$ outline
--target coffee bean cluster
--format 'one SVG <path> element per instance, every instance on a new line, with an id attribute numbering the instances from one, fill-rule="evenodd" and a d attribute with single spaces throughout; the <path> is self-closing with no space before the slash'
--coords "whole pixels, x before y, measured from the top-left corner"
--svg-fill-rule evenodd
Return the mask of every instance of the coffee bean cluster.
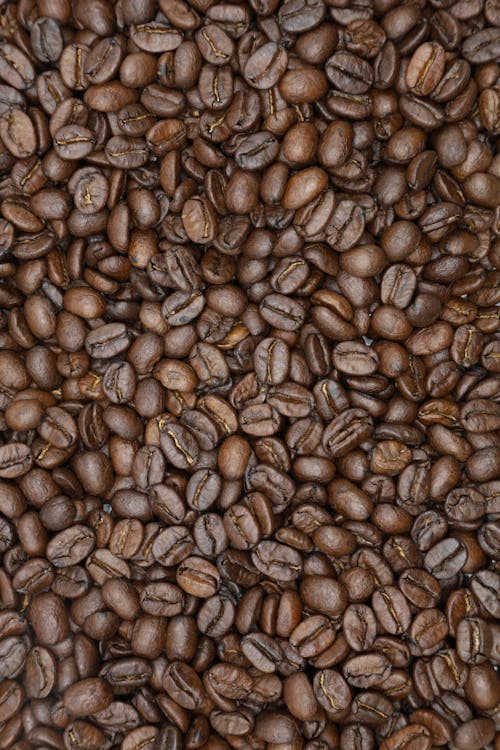
<path id="1" fill-rule="evenodd" d="M 500 750 L 500 568 L 500 155 L 500 1 L 490 0 L 0 0 L 0 750 Z"/>

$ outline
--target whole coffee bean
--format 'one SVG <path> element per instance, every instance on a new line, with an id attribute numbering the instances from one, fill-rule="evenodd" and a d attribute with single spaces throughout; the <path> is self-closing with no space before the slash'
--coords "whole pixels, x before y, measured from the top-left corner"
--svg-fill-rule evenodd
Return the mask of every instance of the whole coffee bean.
<path id="1" fill-rule="evenodd" d="M 376 590 L 373 595 L 372 600 L 372 605 L 376 616 L 380 624 L 385 631 L 396 635 L 406 631 L 409 626 L 411 618 L 411 614 L 409 606 L 404 596 L 396 587 L 384 587 Z"/>
<path id="2" fill-rule="evenodd" d="M 63 567 L 71 565 L 76 565 L 87 557 L 93 549 L 95 545 L 95 536 L 93 532 L 89 527 L 79 524 L 66 528 L 52 538 L 47 546 L 47 558 L 55 567 Z"/>
<path id="3" fill-rule="evenodd" d="M 34 68 L 29 58 L 18 47 L 13 44 L 6 42 L 3 48 L 0 68 L 2 80 L 6 81 L 7 84 L 20 91 L 25 89 L 32 85 L 35 79 L 35 73 Z"/>
<path id="4" fill-rule="evenodd" d="M 309 167 L 294 174 L 288 182 L 282 200 L 282 205 L 287 209 L 296 209 L 301 207 L 313 200 L 323 191 L 327 184 L 327 175 L 323 170 L 317 167 Z"/>
<path id="5" fill-rule="evenodd" d="M 214 595 L 217 591 L 220 579 L 220 575 L 217 569 L 206 562 L 201 558 L 193 556 L 184 559 L 177 569 L 177 581 L 181 588 L 188 593 L 196 597 L 207 598 Z"/>
<path id="6" fill-rule="evenodd" d="M 389 675 L 391 670 L 391 666 L 388 660 L 383 654 L 379 654 L 366 652 L 360 655 L 354 656 L 350 658 L 344 663 L 343 674 L 349 684 L 364 689 L 378 685 L 383 682 Z"/>
<path id="7" fill-rule="evenodd" d="M 429 730 L 422 724 L 410 724 L 392 733 L 390 737 L 383 742 L 381 746 L 384 750 L 392 750 L 399 745 L 410 747 L 418 748 L 418 750 L 429 750 L 432 745 L 432 741 Z"/>
<path id="8" fill-rule="evenodd" d="M 94 681 L 105 684 L 106 692 L 109 690 L 116 695 L 125 694 L 140 687 L 145 685 L 152 675 L 152 668 L 147 660 L 137 657 L 124 657 L 108 663 L 108 664 L 101 669 L 101 676 L 105 679 L 97 678 Z M 102 703 L 102 697 L 97 690 L 96 694 Z M 78 683 L 72 687 L 77 694 Z M 84 680 L 85 686 L 88 680 Z M 109 706 L 108 700 L 105 704 Z"/>
<path id="9" fill-rule="evenodd" d="M 182 611 L 184 599 L 184 595 L 181 589 L 171 583 L 158 581 L 160 582 L 155 582 L 147 583 L 140 593 L 140 600 L 141 606 L 144 611 L 152 615 L 173 617 Z"/>
<path id="10" fill-rule="evenodd" d="M 340 166 L 346 162 L 352 152 L 354 133 L 352 125 L 349 121 L 333 121 L 327 126 L 320 139 L 318 147 L 318 157 L 321 163 L 328 168 L 335 168 Z"/>
<path id="11" fill-rule="evenodd" d="M 71 685 L 65 692 L 63 698 L 63 704 L 73 717 L 86 716 L 95 712 L 104 710 L 111 704 L 113 695 L 111 687 L 101 678 L 88 678 Z"/>
<path id="12" fill-rule="evenodd" d="M 362 343 L 352 342 L 341 342 L 335 348 L 333 354 L 333 362 L 336 368 L 344 373 L 352 375 L 369 375 L 376 371 L 378 362 L 378 358 L 375 352 Z"/>
<path id="13" fill-rule="evenodd" d="M 335 639 L 335 633 L 330 621 L 324 615 L 314 615 L 299 623 L 292 631 L 290 638 L 291 645 L 295 647 L 300 655 L 304 658 L 316 657 L 331 646 Z"/>
<path id="14" fill-rule="evenodd" d="M 171 425 L 166 425 L 165 429 L 160 432 L 160 445 L 168 461 L 178 468 L 188 469 L 194 466 L 199 456 L 199 447 L 192 433 L 186 428 L 180 425 L 173 424 Z"/>
<path id="15" fill-rule="evenodd" d="M 188 665 L 181 662 L 173 662 L 165 671 L 163 678 L 163 687 L 176 703 L 186 709 L 193 710 L 200 706 L 204 697 L 204 691 L 201 681 L 195 671 Z"/>
<path id="16" fill-rule="evenodd" d="M 211 205 L 205 200 L 192 198 L 184 204 L 182 219 L 185 230 L 191 240 L 205 244 L 212 242 L 215 237 L 217 230 L 217 221 L 215 213 Z"/>
<path id="17" fill-rule="evenodd" d="M 153 557 L 166 566 L 178 563 L 189 555 L 194 546 L 191 535 L 187 529 L 181 526 L 171 526 L 157 535 L 153 543 L 152 549 Z"/>
<path id="18" fill-rule="evenodd" d="M 377 630 L 377 622 L 372 610 L 367 605 L 361 604 L 353 604 L 348 606 L 343 615 L 343 626 L 346 636 L 346 640 L 354 651 L 362 651 L 369 650 L 374 642 Z"/>
<path id="19" fill-rule="evenodd" d="M 486 664 L 475 666 L 469 666 L 469 670 L 465 687 L 468 699 L 479 709 L 485 710 L 493 707 L 498 691 L 498 684 L 494 670 L 487 662 Z"/>
<path id="20" fill-rule="evenodd" d="M 343 585 L 332 579 L 327 576 L 314 575 L 305 577 L 301 585 L 301 594 L 306 604 L 312 609 L 330 616 L 334 616 L 342 613 L 346 608 L 348 600 L 346 591 Z"/>
<path id="21" fill-rule="evenodd" d="M 323 438 L 323 445 L 328 452 L 334 457 L 340 457 L 347 454 L 354 448 L 362 443 L 372 433 L 372 419 L 363 409 L 346 409 L 326 427 Z"/>
<path id="22" fill-rule="evenodd" d="M 483 747 L 493 740 L 495 735 L 495 728 L 492 719 L 483 718 L 467 721 L 455 732 L 454 739 L 455 744 L 461 749 L 466 747 L 475 748 Z"/>
<path id="23" fill-rule="evenodd" d="M 340 673 L 332 669 L 325 669 L 317 672 L 314 678 L 314 687 L 316 698 L 329 717 L 333 720 L 340 718 L 348 712 L 351 701 L 351 691 L 348 685 Z"/>
<path id="24" fill-rule="evenodd" d="M 281 94 L 286 101 L 293 104 L 298 104 L 306 102 L 311 102 L 324 94 L 327 88 L 326 78 L 323 72 L 312 68 L 305 67 L 294 70 L 290 70 L 285 73 L 281 79 L 279 85 L 279 89 Z"/>
<path id="25" fill-rule="evenodd" d="M 457 651 L 461 659 L 467 663 L 481 663 L 485 661 L 492 648 L 492 633 L 486 622 L 478 618 L 469 617 L 461 620 L 457 628 Z"/>
<path id="26" fill-rule="evenodd" d="M 4 723 L 13 716 L 22 706 L 24 697 L 22 687 L 14 681 L 6 680 L 0 688 L 0 705 L 1 707 L 0 714 Z"/>
<path id="27" fill-rule="evenodd" d="M 326 62 L 326 68 L 327 76 L 336 88 L 344 92 L 352 94 L 364 94 L 369 90 L 373 81 L 373 71 L 369 63 L 351 52 L 345 51 L 338 51 Z"/>
<path id="28" fill-rule="evenodd" d="M 455 539 L 444 539 L 433 546 L 426 555 L 424 559 L 424 565 L 429 572 L 437 579 L 449 578 L 459 572 L 464 564 L 467 555 L 466 551 L 459 541 Z"/>
<path id="29" fill-rule="evenodd" d="M 26 657 L 25 672 L 26 675 L 25 684 L 26 693 L 28 697 L 36 699 L 46 698 L 52 691 L 54 687 L 57 673 L 57 667 L 55 658 L 49 649 L 41 646 L 36 646 L 30 650 Z"/>
<path id="30" fill-rule="evenodd" d="M 271 673 L 275 672 L 282 657 L 282 653 L 280 647 L 271 637 L 264 634 L 248 634 L 242 638 L 241 644 L 242 652 L 249 661 L 253 665 L 262 672 L 267 673 Z"/>
<path id="31" fill-rule="evenodd" d="M 11 443 L 0 447 L 0 477 L 8 479 L 19 477 L 27 473 L 31 468 L 33 461 L 33 457 L 29 447 L 21 443 Z"/>
<path id="32" fill-rule="evenodd" d="M 464 56 L 469 62 L 476 63 L 482 63 L 494 59 L 499 42 L 497 30 L 490 27 L 471 35 L 465 43 L 464 41 L 463 50 Z"/>
<path id="33" fill-rule="evenodd" d="M 0 639 L 0 655 L 2 658 L 0 666 L 0 675 L 2 679 L 9 679 L 17 677 L 21 673 L 23 669 L 29 647 L 25 640 L 19 636 L 10 636 Z"/>
<path id="34" fill-rule="evenodd" d="M 37 145 L 37 139 L 35 130 L 32 121 L 26 113 L 19 109 L 12 109 L 4 116 L 0 122 L 0 133 L 7 149 L 15 158 L 24 159 L 30 157 L 35 153 Z"/>
<path id="35" fill-rule="evenodd" d="M 59 129 L 54 137 L 54 146 L 58 155 L 63 159 L 76 160 L 83 158 L 91 152 L 95 143 L 95 139 L 91 131 L 86 127 L 75 125 L 66 125 Z"/>
<path id="36" fill-rule="evenodd" d="M 34 597 L 30 604 L 29 614 L 39 642 L 44 645 L 50 645 L 63 640 L 69 633 L 69 629 L 68 614 L 61 598 L 50 592 L 44 592 Z"/>
<path id="37" fill-rule="evenodd" d="M 445 53 L 443 48 L 437 43 L 426 43 L 419 46 L 414 52 L 407 69 L 406 76 L 406 82 L 409 89 L 420 95 L 425 96 L 429 94 L 436 86 L 440 79 L 444 71 L 445 61 Z"/>
<path id="38" fill-rule="evenodd" d="M 483 570 L 478 572 L 471 582 L 471 588 L 476 597 L 481 605 L 491 616 L 495 617 L 499 609 L 499 600 L 496 591 L 497 580 L 498 576 L 494 571 Z"/>
<path id="39" fill-rule="evenodd" d="M 416 606 L 423 608 L 428 608 L 436 606 L 440 597 L 440 588 L 437 579 L 425 571 L 417 568 L 407 568 L 401 575 L 399 579 L 399 586 L 405 597 Z"/>
<path id="40" fill-rule="evenodd" d="M 252 552 L 252 562 L 258 570 L 265 571 L 274 579 L 280 581 L 292 581 L 299 577 L 302 569 L 302 562 L 300 554 L 293 549 L 285 545 L 270 541 L 262 541 L 256 546 Z"/>
<path id="41" fill-rule="evenodd" d="M 288 56 L 285 49 L 281 48 L 274 42 L 268 42 L 257 49 L 248 59 L 244 68 L 244 76 L 250 85 L 258 89 L 269 89 L 276 85 L 287 68 Z"/>
<path id="42" fill-rule="evenodd" d="M 411 635 L 415 642 L 418 652 L 426 654 L 433 653 L 440 644 L 448 632 L 448 628 L 445 617 L 441 611 L 435 609 L 423 610 L 418 614 L 412 623 L 411 630 Z"/>

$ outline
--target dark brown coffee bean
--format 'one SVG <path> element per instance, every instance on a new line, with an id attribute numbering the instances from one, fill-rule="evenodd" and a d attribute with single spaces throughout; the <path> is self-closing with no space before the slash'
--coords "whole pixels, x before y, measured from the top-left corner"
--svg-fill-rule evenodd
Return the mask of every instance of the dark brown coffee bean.
<path id="1" fill-rule="evenodd" d="M 65 691 L 63 701 L 65 707 L 73 717 L 86 716 L 95 712 L 105 710 L 110 704 L 113 696 L 111 688 L 103 679 L 97 678 L 87 678 L 72 685 Z"/>
<path id="2" fill-rule="evenodd" d="M 105 151 L 107 159 L 112 166 L 122 169 L 131 169 L 143 166 L 147 160 L 147 148 L 144 139 L 118 135 L 109 139 L 106 145 Z"/>
<path id="3" fill-rule="evenodd" d="M 36 699 L 45 698 L 50 695 L 54 687 L 57 673 L 56 661 L 54 656 L 49 649 L 41 646 L 36 646 L 30 650 L 26 657 L 25 674 L 25 683 L 26 693 L 28 697 Z"/>
<path id="4" fill-rule="evenodd" d="M 327 82 L 325 74 L 320 70 L 316 70 L 311 67 L 304 67 L 293 70 L 289 70 L 283 75 L 279 83 L 279 90 L 283 98 L 288 102 L 292 104 L 300 104 L 314 101 L 324 95 L 327 89 Z"/>
<path id="5" fill-rule="evenodd" d="M 369 63 L 351 52 L 345 51 L 338 51 L 327 61 L 326 68 L 327 76 L 336 88 L 344 92 L 351 94 L 364 94 L 369 90 L 373 81 L 373 72 Z"/>
<path id="6" fill-rule="evenodd" d="M 496 51 L 498 47 L 499 41 L 497 29 L 490 27 L 471 35 L 464 43 L 463 48 L 463 53 L 466 59 L 472 63 L 484 63 L 494 59 L 496 55 Z"/>
<path id="7" fill-rule="evenodd" d="M 351 375 L 369 375 L 376 371 L 378 362 L 378 358 L 375 352 L 362 343 L 354 342 L 341 342 L 335 348 L 333 354 L 333 362 L 337 369 L 342 372 Z"/>
<path id="8" fill-rule="evenodd" d="M 69 629 L 68 616 L 62 599 L 50 592 L 45 592 L 34 597 L 30 603 L 30 608 L 29 615 L 39 643 L 46 645 L 51 645 L 63 640 L 69 633 Z"/>
<path id="9" fill-rule="evenodd" d="M 0 74 L 3 80 L 10 86 L 20 91 L 28 88 L 34 83 L 35 77 L 35 70 L 29 58 L 23 51 L 13 44 L 6 42 L 2 49 L 2 54 L 0 60 Z"/>
<path id="10" fill-rule="evenodd" d="M 92 530 L 87 526 L 77 524 L 61 531 L 60 533 L 52 537 L 47 547 L 47 557 L 52 564 L 57 567 L 64 567 L 70 565 L 75 565 L 84 560 L 93 549 L 95 545 L 95 536 Z"/>
<path id="11" fill-rule="evenodd" d="M 351 691 L 348 685 L 341 675 L 336 671 L 332 669 L 325 669 L 317 672 L 314 679 L 314 688 L 317 701 L 332 719 L 341 718 L 349 709 L 351 701 Z"/>
<path id="12" fill-rule="evenodd" d="M 258 89 L 269 89 L 276 85 L 287 68 L 288 58 L 286 51 L 274 42 L 268 42 L 256 50 L 248 59 L 245 65 L 244 72 L 244 76 L 250 85 Z"/>
<path id="13" fill-rule="evenodd" d="M 413 54 L 406 72 L 406 82 L 409 89 L 422 96 L 428 95 L 436 86 L 439 82 L 444 71 L 445 61 L 445 53 L 443 48 L 437 43 L 432 43 L 428 42 L 419 46 Z"/>
<path id="14" fill-rule="evenodd" d="M 404 596 L 396 587 L 384 587 L 376 590 L 372 598 L 372 605 L 376 616 L 382 628 L 387 632 L 396 635 L 407 631 L 411 618 L 411 614 L 409 606 Z"/>
<path id="15" fill-rule="evenodd" d="M 153 543 L 152 552 L 156 560 L 166 567 L 177 564 L 187 557 L 193 549 L 194 545 L 191 535 L 186 527 L 179 526 L 171 526 L 157 535 Z"/>
<path id="16" fill-rule="evenodd" d="M 0 134 L 6 147 L 13 156 L 20 159 L 25 159 L 31 156 L 35 153 L 37 146 L 37 139 L 34 126 L 28 115 L 20 109 L 14 109 L 7 112 L 0 121 Z"/>
<path id="17" fill-rule="evenodd" d="M 188 665 L 181 662 L 173 662 L 166 670 L 163 677 L 163 687 L 176 703 L 185 708 L 190 710 L 194 710 L 202 704 L 204 696 L 204 691 L 201 681 L 195 671 Z"/>
<path id="18" fill-rule="evenodd" d="M 262 572 L 266 571 L 274 579 L 280 581 L 288 581 L 295 580 L 300 574 L 302 567 L 302 563 L 301 556 L 293 549 L 285 545 L 269 541 L 263 541 L 258 544 L 252 552 L 252 561 L 256 568 Z"/>
<path id="19" fill-rule="evenodd" d="M 3 638 L 0 642 L 0 655 L 2 658 L 0 665 L 0 675 L 2 679 L 10 679 L 18 676 L 22 672 L 29 646 L 22 637 L 11 636 Z"/>
<path id="20" fill-rule="evenodd" d="M 433 546 L 424 558 L 424 564 L 427 570 L 435 577 L 439 580 L 443 578 L 449 578 L 457 573 L 463 567 L 467 555 L 466 551 L 459 541 L 451 538 L 449 539 L 444 539 Z"/>
<path id="21" fill-rule="evenodd" d="M 351 604 L 345 611 L 343 617 L 343 626 L 347 641 L 353 650 L 358 651 L 365 651 L 370 649 L 374 642 L 377 630 L 377 623 L 373 612 L 367 605 L 361 604 Z"/>
<path id="22" fill-rule="evenodd" d="M 383 683 L 385 679 L 389 676 L 391 670 L 391 666 L 387 658 L 383 654 L 367 653 L 351 657 L 344 663 L 343 673 L 348 683 L 356 687 L 365 689 Z"/>
<path id="23" fill-rule="evenodd" d="M 369 415 L 361 409 L 349 409 L 343 412 L 330 423 L 325 430 L 323 438 L 323 444 L 325 448 L 333 457 L 337 457 L 345 455 L 354 448 L 365 440 L 372 433 L 372 421 Z"/>
<path id="24" fill-rule="evenodd" d="M 95 143 L 95 139 L 91 131 L 86 127 L 75 125 L 66 125 L 58 130 L 54 137 L 54 143 L 56 151 L 61 158 L 71 160 L 76 160 L 81 159 L 88 155 L 93 149 Z"/>
<path id="25" fill-rule="evenodd" d="M 0 447 L 0 477 L 10 479 L 22 476 L 30 470 L 33 462 L 33 457 L 29 447 L 21 443 L 14 442 Z"/>

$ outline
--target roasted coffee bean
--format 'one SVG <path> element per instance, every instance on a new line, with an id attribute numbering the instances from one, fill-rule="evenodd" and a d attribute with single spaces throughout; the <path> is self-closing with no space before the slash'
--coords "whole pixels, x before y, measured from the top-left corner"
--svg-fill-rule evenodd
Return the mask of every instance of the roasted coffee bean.
<path id="1" fill-rule="evenodd" d="M 442 540 L 433 546 L 426 555 L 424 559 L 424 564 L 427 570 L 435 577 L 439 580 L 451 577 L 460 571 L 465 563 L 467 552 L 461 543 L 457 539 L 447 538 Z"/>
<path id="2" fill-rule="evenodd" d="M 30 650 L 26 657 L 25 672 L 25 679 L 26 693 L 28 697 L 37 699 L 42 698 L 46 698 L 52 691 L 54 687 L 57 674 L 56 660 L 53 654 L 46 648 L 36 646 Z"/>
<path id="3" fill-rule="evenodd" d="M 170 526 L 156 535 L 151 548 L 154 558 L 159 562 L 166 567 L 177 564 L 187 557 L 193 549 L 194 545 L 191 535 L 186 527 L 179 526 Z"/>
<path id="4" fill-rule="evenodd" d="M 302 563 L 300 554 L 295 550 L 285 545 L 270 541 L 261 541 L 252 552 L 252 561 L 256 568 L 262 572 L 266 570 L 271 577 L 275 580 L 282 581 L 289 581 L 294 580 L 299 577 L 302 569 Z"/>
<path id="5" fill-rule="evenodd" d="M 186 428 L 180 425 L 172 424 L 168 424 L 160 431 L 160 443 L 162 450 L 168 461 L 178 468 L 187 469 L 194 468 L 199 456 L 199 447 L 192 433 Z"/>
<path id="6" fill-rule="evenodd" d="M 258 89 L 270 89 L 276 85 L 286 70 L 288 61 L 288 55 L 285 49 L 281 48 L 276 42 L 271 41 L 259 47 L 248 59 L 243 70 L 245 79 L 252 86 Z"/>
<path id="7" fill-rule="evenodd" d="M 198 707 L 202 704 L 204 697 L 204 690 L 200 679 L 194 670 L 187 664 L 180 662 L 173 662 L 165 671 L 163 678 L 163 686 L 166 691 L 178 705 L 186 709 L 192 710 Z"/>
<path id="8" fill-rule="evenodd" d="M 64 706 L 72 716 L 76 717 L 81 716 L 87 716 L 93 713 L 107 708 L 110 704 L 112 700 L 112 689 L 103 679 L 97 678 L 87 678 L 72 685 L 65 691 L 63 699 Z"/>
<path id="9" fill-rule="evenodd" d="M 326 427 L 323 437 L 323 447 L 334 457 L 340 457 L 348 453 L 362 443 L 365 439 L 369 437 L 372 431 L 372 420 L 368 413 L 361 409 L 346 409 Z"/>
<path id="10" fill-rule="evenodd" d="M 351 691 L 348 685 L 340 673 L 333 669 L 324 669 L 317 672 L 314 678 L 314 685 L 315 695 L 318 702 L 332 720 L 341 719 L 348 712 L 352 697 Z"/>

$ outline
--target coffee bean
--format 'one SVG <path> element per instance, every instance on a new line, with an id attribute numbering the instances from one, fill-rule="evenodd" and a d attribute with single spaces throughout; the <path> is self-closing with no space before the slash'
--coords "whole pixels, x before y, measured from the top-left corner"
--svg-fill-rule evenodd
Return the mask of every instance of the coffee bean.
<path id="1" fill-rule="evenodd" d="M 480 748 L 492 741 L 495 734 L 495 729 L 492 719 L 483 718 L 481 719 L 476 719 L 466 722 L 455 732 L 454 739 L 455 744 L 460 748 L 468 747 L 473 748 Z"/>
<path id="2" fill-rule="evenodd" d="M 14 442 L 0 447 L 0 477 L 10 479 L 22 476 L 30 470 L 33 462 L 33 457 L 29 447 L 21 443 Z"/>
<path id="3" fill-rule="evenodd" d="M 425 96 L 429 94 L 436 86 L 439 82 L 444 71 L 445 61 L 445 56 L 444 49 L 437 43 L 428 43 L 419 46 L 414 52 L 407 69 L 406 76 L 406 82 L 409 89 L 420 95 Z"/>
<path id="4" fill-rule="evenodd" d="M 316 697 L 319 703 L 322 707 L 333 720 L 341 718 L 348 710 L 351 702 L 351 690 L 341 675 L 336 671 L 332 669 L 325 669 L 317 672 L 314 678 L 314 688 Z"/>
<path id="5" fill-rule="evenodd" d="M 288 55 L 285 49 L 280 47 L 274 42 L 269 42 L 261 46 L 248 58 L 244 68 L 244 76 L 250 85 L 258 89 L 269 89 L 276 85 L 286 70 L 288 61 Z"/>
<path id="6" fill-rule="evenodd" d="M 324 95 L 327 89 L 327 83 L 325 74 L 320 70 L 316 70 L 311 67 L 305 67 L 292 70 L 288 70 L 282 77 L 279 83 L 279 91 L 284 100 L 292 104 L 298 104 L 312 102 Z"/>
<path id="7" fill-rule="evenodd" d="M 323 445 L 328 452 L 334 457 L 343 456 L 365 440 L 372 433 L 372 421 L 369 415 L 361 409 L 348 409 L 344 411 L 329 424 L 325 430 L 323 438 Z"/>
<path id="8" fill-rule="evenodd" d="M 26 641 L 21 637 L 11 636 L 0 639 L 0 654 L 2 658 L 0 669 L 0 676 L 4 679 L 9 679 L 17 677 L 21 673 L 23 669 L 29 647 Z"/>
<path id="9" fill-rule="evenodd" d="M 433 546 L 424 558 L 424 564 L 426 568 L 435 577 L 439 580 L 443 578 L 449 578 L 461 569 L 465 562 L 466 556 L 466 551 L 458 540 L 451 539 L 444 539 Z"/>
<path id="10" fill-rule="evenodd" d="M 94 534 L 90 528 L 81 524 L 77 524 L 63 530 L 52 538 L 47 546 L 47 556 L 50 562 L 57 567 L 64 567 L 68 565 L 74 565 L 85 559 L 89 553 L 93 550 L 95 543 L 95 538 Z"/>
<path id="11" fill-rule="evenodd" d="M 285 545 L 270 541 L 263 541 L 256 546 L 252 553 L 252 561 L 256 568 L 262 572 L 265 570 L 274 579 L 280 581 L 289 581 L 294 580 L 299 577 L 302 567 L 301 557 L 295 550 Z"/>
<path id="12" fill-rule="evenodd" d="M 192 433 L 186 428 L 179 425 L 174 424 L 170 425 L 166 425 L 164 430 L 160 432 L 160 445 L 166 457 L 173 465 L 183 469 L 194 468 L 199 456 L 199 447 Z"/>
<path id="13" fill-rule="evenodd" d="M 326 62 L 326 72 L 329 79 L 337 89 L 350 94 L 365 94 L 370 88 L 373 81 L 373 72 L 369 63 L 351 52 L 345 51 L 338 51 Z"/>
<path id="14" fill-rule="evenodd" d="M 72 685 L 65 691 L 63 699 L 64 706 L 73 717 L 84 716 L 105 709 L 109 706 L 112 700 L 112 691 L 110 686 L 101 678 L 87 678 Z"/>

